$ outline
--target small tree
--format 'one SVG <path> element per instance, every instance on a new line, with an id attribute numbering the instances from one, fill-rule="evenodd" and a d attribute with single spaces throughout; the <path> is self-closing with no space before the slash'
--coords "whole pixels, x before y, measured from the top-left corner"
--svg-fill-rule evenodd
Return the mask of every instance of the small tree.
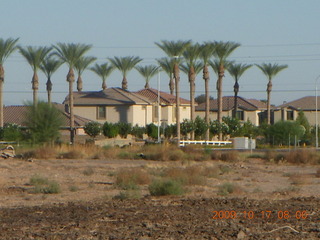
<path id="1" fill-rule="evenodd" d="M 194 124 L 192 120 L 190 120 L 184 119 L 182 123 L 181 124 L 181 132 L 182 136 L 187 137 L 189 133 L 190 134 L 193 130 L 194 132 L 195 127 L 194 129 Z"/>
<path id="2" fill-rule="evenodd" d="M 25 123 L 29 132 L 31 139 L 33 143 L 51 143 L 58 138 L 60 134 L 59 130 L 62 124 L 62 113 L 54 106 L 40 100 L 36 105 L 33 104 L 29 104 L 28 110 L 26 113 L 25 119 L 27 119 Z"/>
<path id="3" fill-rule="evenodd" d="M 151 123 L 151 124 L 146 125 L 146 131 L 147 135 L 153 139 L 157 139 L 158 135 L 158 128 L 155 124 Z"/>
<path id="4" fill-rule="evenodd" d="M 282 144 L 286 145 L 290 142 L 291 144 L 294 140 L 295 136 L 299 139 L 304 135 L 305 131 L 304 127 L 303 127 L 296 122 L 294 121 L 279 121 L 270 127 L 268 132 L 271 137 L 272 135 L 272 143 L 278 144 Z"/>
<path id="5" fill-rule="evenodd" d="M 91 137 L 92 137 L 93 141 L 101 132 L 101 124 L 97 122 L 92 122 L 94 121 L 90 122 L 89 122 L 85 124 L 84 129 L 85 133 Z"/>
<path id="6" fill-rule="evenodd" d="M 209 126 L 206 123 L 204 119 L 199 117 L 200 116 L 197 116 L 194 122 L 195 134 L 195 138 L 198 139 L 202 139 L 207 130 Z"/>
<path id="7" fill-rule="evenodd" d="M 132 127 L 131 134 L 137 138 L 141 138 L 142 139 L 143 137 L 144 132 L 145 134 L 145 128 L 143 127 L 141 127 L 136 124 L 136 125 Z"/>
<path id="8" fill-rule="evenodd" d="M 13 123 L 7 123 L 2 129 L 1 134 L 2 132 L 1 137 L 2 139 L 8 141 L 18 141 L 22 140 L 23 136 L 21 129 L 21 126 L 18 125 Z"/>

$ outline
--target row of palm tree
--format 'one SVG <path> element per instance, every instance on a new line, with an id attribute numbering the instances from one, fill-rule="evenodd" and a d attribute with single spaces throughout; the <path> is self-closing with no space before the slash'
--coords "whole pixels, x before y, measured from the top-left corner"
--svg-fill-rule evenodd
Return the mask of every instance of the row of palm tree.
<path id="1" fill-rule="evenodd" d="M 3 126 L 3 96 L 2 91 L 4 79 L 4 74 L 3 63 L 9 55 L 18 49 L 25 58 L 32 68 L 33 72 L 32 82 L 33 96 L 33 101 L 35 105 L 38 100 L 37 94 L 39 83 L 37 72 L 39 69 L 43 71 L 47 78 L 47 82 L 48 102 L 51 103 L 51 92 L 52 88 L 51 75 L 64 63 L 68 64 L 69 69 L 66 80 L 69 84 L 70 130 L 70 142 L 74 142 L 73 87 L 75 79 L 74 72 L 74 67 L 78 73 L 77 86 L 77 90 L 82 92 L 82 80 L 81 76 L 84 70 L 89 69 L 96 73 L 102 80 L 102 89 L 107 89 L 106 80 L 107 78 L 115 68 L 122 72 L 123 77 L 122 82 L 122 89 L 128 89 L 127 72 L 134 68 L 144 77 L 146 82 L 145 88 L 149 88 L 149 81 L 161 68 L 169 75 L 169 85 L 170 93 L 173 94 L 175 89 L 176 105 L 176 114 L 177 136 L 180 139 L 180 69 L 185 72 L 188 76 L 190 86 L 191 116 L 191 120 L 195 121 L 195 83 L 196 75 L 202 70 L 205 83 L 205 95 L 206 99 L 205 104 L 205 121 L 209 124 L 209 73 L 208 66 L 211 66 L 214 71 L 217 75 L 216 87 L 218 96 L 218 121 L 222 123 L 222 84 L 225 71 L 226 69 L 235 80 L 234 88 L 235 98 L 233 117 L 236 117 L 237 107 L 237 97 L 239 90 L 239 79 L 244 72 L 252 66 L 245 64 L 237 64 L 227 59 L 241 44 L 233 42 L 206 42 L 202 44 L 194 43 L 190 41 L 163 41 L 154 43 L 168 55 L 165 57 L 157 60 L 159 66 L 154 65 L 144 66 L 135 66 L 143 60 L 138 57 L 119 57 L 109 58 L 110 63 L 96 64 L 90 68 L 89 67 L 97 58 L 83 55 L 91 49 L 92 45 L 80 44 L 72 44 L 58 43 L 51 47 L 20 47 L 17 45 L 18 39 L 10 38 L 6 40 L 0 39 L 0 126 Z M 265 64 L 257 65 L 268 78 L 268 86 L 267 88 L 268 100 L 267 119 L 270 124 L 270 95 L 272 88 L 272 78 L 279 72 L 287 67 L 287 65 L 269 64 Z M 206 140 L 209 140 L 209 131 L 206 134 Z M 194 138 L 194 132 L 190 137 Z"/>

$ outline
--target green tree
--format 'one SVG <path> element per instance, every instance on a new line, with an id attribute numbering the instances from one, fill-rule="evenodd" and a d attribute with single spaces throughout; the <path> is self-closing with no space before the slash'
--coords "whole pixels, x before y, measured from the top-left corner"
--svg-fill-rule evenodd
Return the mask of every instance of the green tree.
<path id="1" fill-rule="evenodd" d="M 301 141 L 304 143 L 310 144 L 311 140 L 312 140 L 311 129 L 310 125 L 307 118 L 304 113 L 303 111 L 299 111 L 298 116 L 296 119 L 296 122 L 305 129 L 305 134 L 302 136 Z"/>
<path id="2" fill-rule="evenodd" d="M 158 126 L 154 125 L 156 124 L 151 123 L 147 125 L 146 126 L 146 133 L 149 137 L 153 139 L 157 139 L 158 137 Z"/>
<path id="3" fill-rule="evenodd" d="M 101 133 L 101 124 L 97 122 L 92 121 L 87 123 L 86 123 L 84 127 L 84 129 L 85 133 L 94 139 Z"/>
<path id="4" fill-rule="evenodd" d="M 137 138 L 138 138 L 142 139 L 143 137 L 144 132 L 145 134 L 145 128 L 143 127 L 141 127 L 136 124 L 136 125 L 132 127 L 131 134 Z"/>
<path id="5" fill-rule="evenodd" d="M 120 122 L 116 124 L 118 125 L 117 126 L 119 130 L 119 135 L 123 138 L 127 138 L 127 135 L 131 133 L 132 127 L 132 125 L 130 123 Z"/>
<path id="6" fill-rule="evenodd" d="M 142 61 L 142 59 L 138 57 L 130 56 L 126 56 L 128 57 L 119 57 L 109 58 L 110 61 L 114 67 L 121 71 L 123 76 L 122 85 L 122 89 L 127 90 L 128 86 L 127 75 L 128 72 L 135 67 L 138 63 Z"/>
<path id="7" fill-rule="evenodd" d="M 138 72 L 145 78 L 145 84 L 144 88 L 146 89 L 150 88 L 149 83 L 150 79 L 157 74 L 159 67 L 154 65 L 149 65 L 145 66 L 137 66 L 135 67 Z"/>
<path id="8" fill-rule="evenodd" d="M 4 124 L 3 111 L 3 87 L 5 74 L 4 67 L 4 63 L 7 58 L 17 49 L 17 43 L 19 39 L 20 38 L 15 39 L 11 38 L 9 38 L 5 40 L 2 38 L 0 38 L 0 127 L 2 128 Z"/>
<path id="9" fill-rule="evenodd" d="M 39 80 L 37 72 L 40 67 L 41 64 L 47 55 L 51 50 L 53 48 L 49 47 L 36 47 L 28 46 L 24 48 L 19 46 L 19 50 L 21 54 L 27 61 L 30 65 L 33 71 L 32 83 L 33 95 L 33 103 L 37 106 L 38 98 Z"/>
<path id="10" fill-rule="evenodd" d="M 201 94 L 195 97 L 195 102 L 198 104 L 205 103 L 206 101 L 206 95 L 205 94 Z M 215 99 L 211 96 L 209 96 L 209 101 Z"/>
<path id="11" fill-rule="evenodd" d="M 224 74 L 228 57 L 229 57 L 234 50 L 240 46 L 240 44 L 239 43 L 231 42 L 225 42 L 219 41 L 221 42 L 215 42 L 216 47 L 214 52 L 213 53 L 214 57 L 215 57 L 218 64 L 218 78 L 217 83 L 216 85 L 218 94 L 217 98 L 218 102 L 218 120 L 221 124 L 222 122 L 222 86 Z M 221 140 L 221 135 L 219 137 Z"/>
<path id="12" fill-rule="evenodd" d="M 182 40 L 176 41 L 168 41 L 164 40 L 160 42 L 162 43 L 155 43 L 158 47 L 164 51 L 168 56 L 174 59 L 174 63 L 173 74 L 175 80 L 176 102 L 176 116 L 177 138 L 177 142 L 178 146 L 180 145 L 179 140 L 180 142 L 180 83 L 179 85 L 180 79 L 180 71 L 179 67 L 181 60 L 180 58 L 185 50 L 191 43 L 191 41 L 180 41 Z"/>
<path id="13" fill-rule="evenodd" d="M 59 130 L 62 124 L 62 114 L 56 107 L 45 102 L 40 101 L 36 104 L 38 105 L 30 104 L 29 103 L 28 110 L 26 113 L 25 120 L 26 118 L 25 124 L 30 134 L 31 139 L 33 143 L 53 143 L 53 141 L 57 139 L 60 134 Z"/>
<path id="14" fill-rule="evenodd" d="M 290 143 L 293 143 L 295 138 L 299 139 L 304 135 L 305 131 L 305 129 L 295 121 L 279 121 L 272 125 L 270 127 L 268 133 L 272 138 L 272 142 L 275 144 L 282 144 L 286 145 L 288 144 L 290 139 Z"/>
<path id="15" fill-rule="evenodd" d="M 195 138 L 198 139 L 202 139 L 206 132 L 209 127 L 203 118 L 202 118 L 198 116 L 197 116 L 194 122 L 195 134 Z"/>
<path id="16" fill-rule="evenodd" d="M 233 115 L 232 113 L 233 118 L 234 118 L 238 117 L 236 116 L 238 107 L 238 101 L 239 83 L 239 79 L 247 69 L 249 69 L 252 65 L 243 64 L 239 63 L 240 64 L 231 63 L 228 67 L 227 69 L 230 75 L 234 78 L 235 82 L 234 87 L 234 106 Z"/>
<path id="17" fill-rule="evenodd" d="M 51 96 L 52 86 L 51 77 L 53 73 L 57 71 L 57 69 L 61 66 L 62 62 L 61 60 L 54 59 L 53 56 L 48 56 L 50 57 L 46 57 L 42 62 L 40 66 L 41 71 L 45 74 L 47 78 L 46 87 L 48 99 L 48 103 L 51 104 Z"/>
<path id="18" fill-rule="evenodd" d="M 165 71 L 169 77 L 169 84 L 170 94 L 173 95 L 174 95 L 174 89 L 175 91 L 173 75 L 174 61 L 172 58 L 162 58 L 157 60 L 158 64 L 159 64 L 163 71 Z"/>
<path id="19" fill-rule="evenodd" d="M 203 63 L 203 78 L 205 82 L 205 120 L 208 126 L 210 125 L 209 113 L 210 111 L 210 103 L 209 88 L 209 84 L 210 76 L 208 68 L 209 61 L 212 56 L 214 51 L 215 51 L 216 46 L 217 45 L 212 42 L 207 42 L 203 44 L 202 44 L 200 48 L 200 57 Z M 210 129 L 208 128 L 206 132 L 206 134 L 205 138 L 208 142 L 209 138 Z"/>
<path id="20" fill-rule="evenodd" d="M 190 134 L 192 132 L 194 132 L 194 122 L 191 120 L 184 119 L 182 123 L 181 124 L 181 132 L 182 136 L 187 137 L 189 133 Z"/>
<path id="21" fill-rule="evenodd" d="M 8 141 L 19 141 L 23 140 L 23 133 L 21 129 L 21 126 L 18 125 L 13 123 L 7 123 L 3 128 L 3 140 Z"/>
<path id="22" fill-rule="evenodd" d="M 270 124 L 270 118 L 271 120 L 270 113 L 271 98 L 272 84 L 272 79 L 281 71 L 287 68 L 288 67 L 287 65 L 283 65 L 273 64 L 269 63 L 269 64 L 264 63 L 260 65 L 256 64 L 256 65 L 263 73 L 268 78 L 267 91 L 267 123 Z"/>
<path id="23" fill-rule="evenodd" d="M 111 73 L 114 69 L 114 67 L 109 65 L 110 64 L 106 63 L 100 65 L 96 63 L 93 67 L 90 68 L 90 70 L 97 74 L 102 80 L 102 89 L 105 90 L 107 88 L 106 81 L 107 78 Z"/>
<path id="24" fill-rule="evenodd" d="M 81 92 L 83 88 L 82 74 L 84 70 L 88 69 L 89 65 L 93 63 L 96 59 L 96 57 L 85 56 L 81 56 L 76 62 L 75 64 L 75 68 L 78 74 L 77 83 L 77 88 L 78 92 Z"/>
<path id="25" fill-rule="evenodd" d="M 70 116 L 70 140 L 71 144 L 74 144 L 74 137 L 75 133 L 74 122 L 74 118 L 73 95 L 73 84 L 75 80 L 74 71 L 74 67 L 76 63 L 84 54 L 90 50 L 92 46 L 91 45 L 68 43 L 70 44 L 62 43 L 56 43 L 58 44 L 54 47 L 56 51 L 54 53 L 63 63 L 67 63 L 69 70 L 66 79 L 69 84 L 69 92 L 68 101 Z"/>

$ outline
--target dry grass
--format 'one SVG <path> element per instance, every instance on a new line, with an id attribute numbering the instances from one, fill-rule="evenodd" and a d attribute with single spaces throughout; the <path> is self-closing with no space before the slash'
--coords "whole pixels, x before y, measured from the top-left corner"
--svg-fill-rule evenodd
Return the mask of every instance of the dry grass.
<path id="1" fill-rule="evenodd" d="M 123 189 L 137 189 L 139 184 L 140 185 L 145 185 L 150 183 L 151 182 L 151 178 L 148 172 L 145 171 L 141 169 L 135 168 L 129 169 L 125 168 L 127 169 L 120 169 L 116 174 L 116 179 L 115 181 L 116 185 Z"/>
<path id="2" fill-rule="evenodd" d="M 301 174 L 291 174 L 289 177 L 289 179 L 292 185 L 305 185 L 310 183 L 310 179 L 305 175 Z"/>
<path id="3" fill-rule="evenodd" d="M 299 164 L 314 164 L 319 163 L 319 157 L 316 152 L 308 150 L 300 150 L 296 151 L 293 151 L 289 153 L 285 156 L 285 160 L 290 163 Z"/>
<path id="4" fill-rule="evenodd" d="M 168 178 L 179 181 L 183 184 L 188 185 L 204 185 L 206 182 L 206 177 L 205 177 L 203 172 L 203 168 L 199 166 L 189 166 L 191 167 L 181 168 L 169 168 L 164 171 L 162 175 L 163 177 Z"/>
<path id="5" fill-rule="evenodd" d="M 320 168 L 318 168 L 315 175 L 317 178 L 320 178 Z"/>

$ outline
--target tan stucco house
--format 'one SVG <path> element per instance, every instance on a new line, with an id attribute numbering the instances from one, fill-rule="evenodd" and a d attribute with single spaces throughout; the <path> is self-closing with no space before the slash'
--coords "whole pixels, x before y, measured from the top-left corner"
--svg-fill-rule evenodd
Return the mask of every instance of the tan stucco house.
<path id="1" fill-rule="evenodd" d="M 277 107 L 274 111 L 274 122 L 276 122 L 282 120 L 296 120 L 300 111 L 303 111 L 305 116 L 308 120 L 310 125 L 315 125 L 316 121 L 316 104 L 318 109 L 317 112 L 319 122 L 320 120 L 320 97 L 317 97 L 317 104 L 316 101 L 316 97 L 314 96 L 306 96 L 293 101 L 284 103 L 281 105 L 277 106 Z"/>
<path id="2" fill-rule="evenodd" d="M 152 104 L 153 115 L 152 122 L 156 125 L 160 119 L 160 124 L 172 124 L 176 123 L 176 97 L 173 95 L 165 92 L 159 91 L 159 93 L 157 89 L 150 88 L 146 88 L 136 92 L 136 93 L 150 100 Z M 190 110 L 191 108 L 190 101 L 180 97 L 180 118 L 182 122 L 184 118 L 190 120 Z M 158 92 L 159 94 L 159 104 L 158 104 Z M 160 107 L 160 111 L 158 113 L 158 106 Z"/>
<path id="3" fill-rule="evenodd" d="M 261 101 L 254 99 L 246 99 L 242 97 L 238 97 L 238 105 L 237 116 L 239 120 L 244 121 L 250 120 L 254 125 L 258 126 L 263 121 L 265 113 L 267 109 L 267 104 Z M 222 99 L 222 116 L 226 116 L 232 117 L 232 112 L 234 108 L 234 96 L 224 96 Z M 210 100 L 210 111 L 209 118 L 212 120 L 216 120 L 218 111 L 218 103 L 217 99 L 213 99 L 215 100 Z M 196 115 L 205 118 L 205 103 L 200 103 L 196 108 Z"/>
<path id="4" fill-rule="evenodd" d="M 74 114 L 102 123 L 107 121 L 112 123 L 123 122 L 130 123 L 134 125 L 144 126 L 152 121 L 152 103 L 147 98 L 120 88 L 107 88 L 108 89 L 98 91 L 74 92 Z M 68 95 L 63 103 L 66 105 L 66 109 L 68 112 Z"/>

